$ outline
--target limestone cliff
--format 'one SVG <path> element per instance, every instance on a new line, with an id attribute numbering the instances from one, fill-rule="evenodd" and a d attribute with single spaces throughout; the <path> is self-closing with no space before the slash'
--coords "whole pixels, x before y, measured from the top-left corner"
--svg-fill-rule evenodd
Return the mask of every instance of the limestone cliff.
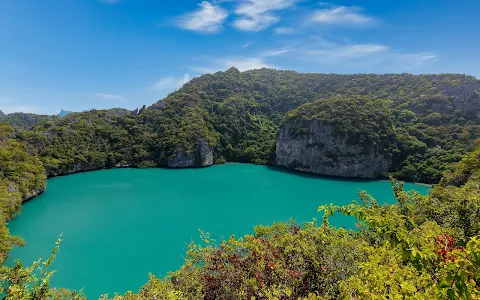
<path id="1" fill-rule="evenodd" d="M 392 163 L 392 150 L 395 146 L 395 134 L 389 106 L 387 101 L 362 97 L 336 98 L 319 100 L 303 105 L 288 113 L 279 130 L 276 142 L 276 164 L 295 170 L 324 175 L 354 178 L 374 178 L 383 173 L 388 172 Z"/>
<path id="2" fill-rule="evenodd" d="M 198 138 L 196 148 L 194 151 L 186 151 L 182 149 L 177 149 L 174 155 L 171 155 L 167 160 L 167 166 L 171 168 L 201 167 L 209 166 L 213 164 L 213 154 L 212 149 L 207 142 L 202 138 Z"/>
<path id="3" fill-rule="evenodd" d="M 308 128 L 308 133 L 301 135 L 293 134 L 291 130 L 291 124 L 287 123 L 281 127 L 276 143 L 276 164 L 290 169 L 323 175 L 359 178 L 374 178 L 378 175 L 388 171 L 392 162 L 391 158 L 387 155 L 382 154 L 376 151 L 375 147 L 367 146 L 363 146 L 351 142 L 349 136 L 345 134 L 338 134 L 334 125 L 330 125 L 317 121 L 313 121 Z"/>
<path id="4" fill-rule="evenodd" d="M 34 198 L 38 196 L 44 192 L 46 187 L 46 185 L 42 187 L 39 187 L 39 188 L 29 191 L 29 192 L 22 200 L 22 202 L 24 202 Z"/>
<path id="5" fill-rule="evenodd" d="M 41 184 L 37 186 L 36 186 L 22 194 L 19 190 L 15 185 L 15 184 L 11 182 L 6 186 L 6 190 L 10 197 L 10 201 L 14 201 L 24 202 L 34 198 L 44 192 L 46 187 L 46 178 L 45 181 Z"/>
<path id="6" fill-rule="evenodd" d="M 450 99 L 455 109 L 459 111 L 464 114 L 473 114 L 477 116 L 475 117 L 480 117 L 480 81 L 476 80 L 472 80 L 468 83 L 455 85 L 446 87 L 445 89 L 445 93 Z"/>

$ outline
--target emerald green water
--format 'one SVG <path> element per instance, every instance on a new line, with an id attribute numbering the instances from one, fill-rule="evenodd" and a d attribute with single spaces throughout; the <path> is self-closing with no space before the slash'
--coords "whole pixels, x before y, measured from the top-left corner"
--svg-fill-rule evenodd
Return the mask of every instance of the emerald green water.
<path id="1" fill-rule="evenodd" d="M 122 169 L 95 171 L 50 179 L 45 193 L 24 205 L 21 215 L 9 224 L 12 234 L 22 236 L 27 243 L 26 247 L 13 250 L 9 259 L 18 258 L 29 264 L 40 257 L 48 257 L 59 234 L 63 233 L 64 241 L 53 265 L 57 272 L 52 279 L 53 286 L 75 289 L 84 288 L 85 293 L 93 299 L 104 293 L 124 292 L 128 290 L 137 291 L 148 279 L 148 272 L 160 276 L 181 266 L 189 242 L 198 240 L 199 228 L 210 233 L 215 238 L 227 237 L 231 234 L 240 235 L 253 232 L 253 226 L 259 224 L 267 225 L 277 221 L 286 221 L 292 218 L 299 222 L 310 221 L 314 218 L 321 219 L 321 215 L 316 212 L 319 205 L 328 203 L 349 204 L 360 190 L 366 190 L 383 203 L 395 201 L 388 181 L 354 181 L 304 175 L 261 166 L 245 164 L 225 164 L 202 169 Z M 339 226 L 352 226 L 352 219 L 340 216 L 330 222 Z M 421 185 L 407 184 L 406 188 L 426 193 L 428 188 Z"/>

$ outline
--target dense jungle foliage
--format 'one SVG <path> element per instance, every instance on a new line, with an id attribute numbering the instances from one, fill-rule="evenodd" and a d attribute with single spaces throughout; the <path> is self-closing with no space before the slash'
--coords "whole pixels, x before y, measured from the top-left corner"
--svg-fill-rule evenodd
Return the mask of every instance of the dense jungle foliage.
<path id="1" fill-rule="evenodd" d="M 320 225 L 315 221 L 299 226 L 293 222 L 255 228 L 255 234 L 216 243 L 204 235 L 204 245 L 191 245 L 184 266 L 163 279 L 153 277 L 137 294 L 131 293 L 113 299 L 415 299 L 480 299 L 480 242 L 477 238 L 480 230 L 480 150 L 474 151 L 480 132 L 480 81 L 470 76 L 450 74 L 434 75 L 359 75 L 303 74 L 265 69 L 243 72 L 233 69 L 195 78 L 178 91 L 151 106 L 132 111 L 120 109 L 100 110 L 69 114 L 64 117 L 35 116 L 33 122 L 23 114 L 0 115 L 0 144 L 0 258 L 2 262 L 11 248 L 23 244 L 20 238 L 10 236 L 5 224 L 20 211 L 22 201 L 43 192 L 47 177 L 87 170 L 128 166 L 137 167 L 167 166 L 167 161 L 181 152 L 196 152 L 199 138 L 207 142 L 217 163 L 228 161 L 274 163 L 276 135 L 280 125 L 295 120 L 301 135 L 312 120 L 320 120 L 336 126 L 338 132 L 353 134 L 352 143 L 365 143 L 379 147 L 394 158 L 390 173 L 394 178 L 438 184 L 427 197 L 403 191 L 403 185 L 391 179 L 398 204 L 381 206 L 365 192 L 360 193 L 359 202 L 345 207 L 326 206 L 319 208 L 325 215 Z M 50 289 L 48 268 L 58 248 L 58 244 L 50 258 L 26 268 L 19 263 L 12 268 L 1 266 L 1 293 L 9 299 L 84 299 L 81 292 Z M 335 213 L 342 213 L 359 219 L 359 230 L 353 231 L 328 227 L 328 217 Z"/>
<path id="2" fill-rule="evenodd" d="M 452 169 L 453 163 L 458 161 L 463 154 L 473 150 L 474 145 L 472 141 L 479 137 L 480 81 L 470 76 L 450 74 L 417 76 L 406 74 L 391 75 L 360 74 L 350 75 L 322 74 L 301 74 L 291 71 L 277 71 L 266 69 L 242 72 L 233 68 L 225 72 L 203 76 L 194 79 L 177 92 L 166 98 L 172 101 L 183 94 L 198 95 L 195 105 L 202 105 L 214 116 L 218 116 L 214 123 L 214 128 L 221 134 L 215 156 L 231 161 L 243 161 L 254 153 L 253 161 L 259 163 L 272 161 L 274 156 L 276 130 L 288 112 L 306 103 L 321 99 L 336 97 L 355 98 L 359 95 L 374 101 L 380 99 L 389 103 L 389 112 L 382 122 L 392 122 L 389 129 L 395 131 L 395 138 L 385 147 L 394 149 L 395 160 L 391 170 L 396 177 L 407 180 L 431 183 L 438 182 L 445 170 Z M 363 124 L 355 124 L 344 115 L 344 110 L 337 108 L 327 107 L 332 110 L 329 118 L 339 124 L 351 122 L 350 130 Z M 231 113 L 225 115 L 225 101 L 231 102 L 233 96 L 235 105 L 229 103 Z M 350 111 L 365 111 L 363 104 L 358 102 Z M 165 103 L 161 101 L 152 107 L 162 107 Z M 238 122 L 231 125 L 233 119 Z"/>
<path id="3" fill-rule="evenodd" d="M 20 212 L 21 208 L 22 199 L 27 199 L 34 196 L 45 188 L 46 180 L 46 176 L 45 171 L 40 160 L 36 157 L 27 153 L 24 144 L 12 138 L 14 132 L 13 128 L 8 125 L 0 125 L 0 265 L 4 261 L 9 250 L 15 246 L 22 245 L 22 241 L 18 238 L 9 236 L 9 232 L 6 226 L 8 221 L 14 217 Z"/>
<path id="4" fill-rule="evenodd" d="M 40 156 L 49 176 L 85 170 L 123 166 L 150 167 L 167 166 L 169 159 L 176 156 L 179 150 L 188 153 L 196 152 L 199 139 L 206 140 L 212 149 L 215 162 L 235 161 L 262 164 L 275 162 L 275 141 L 279 126 L 294 117 L 301 119 L 305 127 L 310 119 L 317 117 L 328 118 L 329 122 L 337 125 L 338 130 L 352 134 L 362 131 L 361 139 L 380 146 L 394 158 L 389 172 L 398 179 L 429 183 L 437 183 L 445 171 L 451 170 L 464 154 L 474 149 L 474 141 L 480 137 L 480 81 L 471 76 L 452 74 L 430 75 L 390 74 L 385 75 L 365 74 L 346 75 L 326 74 L 302 74 L 291 71 L 280 71 L 265 69 L 242 72 L 232 68 L 227 71 L 195 78 L 178 91 L 149 107 L 133 111 L 117 109 L 69 114 L 63 118 L 53 117 L 36 121 L 32 128 L 18 131 L 15 138 L 26 143 L 29 153 Z M 16 123 L 0 116 L 0 122 Z M 360 142 L 355 137 L 351 143 Z"/>

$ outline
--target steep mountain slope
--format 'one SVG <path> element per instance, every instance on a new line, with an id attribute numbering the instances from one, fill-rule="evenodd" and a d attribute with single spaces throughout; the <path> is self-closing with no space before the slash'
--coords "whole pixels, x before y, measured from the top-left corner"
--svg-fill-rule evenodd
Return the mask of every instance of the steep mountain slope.
<path id="1" fill-rule="evenodd" d="M 349 97 L 347 98 L 331 98 L 317 101 L 303 105 L 287 114 L 287 117 L 281 127 L 276 143 L 276 163 L 291 169 L 326 175 L 361 178 L 375 178 L 391 169 L 396 136 L 393 125 L 393 116 L 388 101 L 380 100 L 372 100 L 366 97 Z"/>
<path id="2" fill-rule="evenodd" d="M 278 164 L 291 168 L 319 174 L 349 177 L 376 177 L 389 172 L 401 179 L 431 183 L 438 182 L 444 172 L 451 169 L 464 153 L 473 150 L 475 139 L 480 138 L 480 81 L 471 76 L 454 74 L 426 75 L 394 74 L 379 75 L 371 74 L 340 75 L 334 74 L 302 74 L 291 71 L 280 71 L 265 69 L 242 72 L 232 68 L 227 71 L 196 77 L 179 90 L 149 107 L 133 111 L 117 109 L 69 114 L 63 118 L 44 118 L 30 130 L 18 132 L 17 137 L 25 142 L 29 151 L 41 158 L 50 176 L 85 170 L 125 166 L 150 167 L 199 167 L 229 161 Z M 299 135 L 290 135 L 290 128 L 300 124 L 305 128 L 304 141 L 298 141 Z M 348 138 L 348 142 L 334 138 L 331 133 L 340 131 Z M 297 163 L 310 156 L 304 167 L 299 167 Z M 376 145 L 374 150 L 367 147 L 369 142 Z M 327 118 L 328 126 L 324 126 L 323 118 Z"/>
<path id="3" fill-rule="evenodd" d="M 480 81 L 471 76 L 455 74 L 426 75 L 392 74 L 381 75 L 369 74 L 340 75 L 334 74 L 302 74 L 291 71 L 279 71 L 268 69 L 240 72 L 234 67 L 227 71 L 202 76 L 194 79 L 177 92 L 151 106 L 163 112 L 168 119 L 187 120 L 186 111 L 191 111 L 191 107 L 198 107 L 209 114 L 195 114 L 201 121 L 213 125 L 214 131 L 207 134 L 211 140 L 215 140 L 214 154 L 217 161 L 237 161 L 263 163 L 275 161 L 275 142 L 279 127 L 287 112 L 300 106 L 317 100 L 340 96 L 347 98 L 360 96 L 370 99 L 381 99 L 389 102 L 391 126 L 396 136 L 386 148 L 392 150 L 392 162 L 388 170 L 401 178 L 415 181 L 434 182 L 439 180 L 443 172 L 451 167 L 465 151 L 473 150 L 473 140 L 479 137 L 480 103 Z M 176 127 L 175 131 L 163 131 L 164 138 L 175 141 L 176 132 L 183 129 Z M 342 119 L 342 111 L 336 111 L 336 118 Z M 327 172 L 315 172 L 320 174 L 337 175 Z M 176 124 L 182 127 L 182 122 L 177 120 Z M 173 112 L 172 107 L 178 107 Z"/>
<path id="4" fill-rule="evenodd" d="M 44 191 L 46 183 L 46 174 L 41 161 L 36 157 L 27 153 L 24 144 L 14 139 L 14 129 L 8 125 L 0 125 L 0 264 L 2 264 L 6 257 L 9 250 L 12 248 L 23 244 L 19 238 L 10 236 L 8 231 L 7 222 L 13 218 L 20 212 L 21 208 L 22 200 L 32 198 Z"/>

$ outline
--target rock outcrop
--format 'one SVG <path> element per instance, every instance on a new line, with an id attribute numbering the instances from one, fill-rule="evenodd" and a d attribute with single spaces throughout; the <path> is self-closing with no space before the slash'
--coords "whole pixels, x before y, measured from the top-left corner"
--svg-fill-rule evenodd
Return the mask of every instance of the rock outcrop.
<path id="1" fill-rule="evenodd" d="M 287 122 L 280 129 L 276 143 L 276 164 L 294 170 L 323 175 L 353 178 L 376 178 L 379 174 L 387 172 L 391 166 L 392 160 L 388 155 L 385 155 L 371 146 L 363 146 L 352 142 L 352 138 L 345 134 L 338 134 L 335 125 L 326 124 L 320 121 L 312 121 L 309 126 L 306 133 L 299 135 L 292 132 L 292 124 Z"/>
<path id="2" fill-rule="evenodd" d="M 445 93 L 450 99 L 455 109 L 459 111 L 464 114 L 474 114 L 478 117 L 480 117 L 480 81 L 476 80 L 473 80 L 467 84 L 461 84 L 445 87 Z"/>
<path id="3" fill-rule="evenodd" d="M 7 186 L 7 191 L 10 195 L 10 199 L 13 201 L 17 201 L 16 199 L 21 200 L 21 202 L 25 202 L 36 197 L 44 192 L 46 187 L 46 181 L 45 184 L 36 187 L 31 190 L 29 190 L 26 194 L 22 195 L 21 194 L 18 189 L 13 183 L 9 183 Z"/>
<path id="4" fill-rule="evenodd" d="M 167 160 L 167 166 L 171 168 L 203 167 L 213 165 L 213 154 L 212 149 L 207 142 L 203 138 L 199 138 L 197 142 L 197 148 L 193 151 L 186 151 L 182 149 L 177 149 L 174 155 L 170 156 Z"/>
<path id="5" fill-rule="evenodd" d="M 52 177 L 66 175 L 72 174 L 80 172 L 84 172 L 97 170 L 104 169 L 105 167 L 101 165 L 96 165 L 92 163 L 84 162 L 77 162 L 72 165 L 68 166 L 62 166 L 64 167 L 58 169 L 46 168 L 48 177 Z"/>
<path id="6" fill-rule="evenodd" d="M 27 196 L 22 199 L 22 202 L 24 202 L 32 199 L 38 196 L 44 192 L 45 190 L 45 186 L 41 188 L 40 188 L 30 191 L 29 192 Z"/>

